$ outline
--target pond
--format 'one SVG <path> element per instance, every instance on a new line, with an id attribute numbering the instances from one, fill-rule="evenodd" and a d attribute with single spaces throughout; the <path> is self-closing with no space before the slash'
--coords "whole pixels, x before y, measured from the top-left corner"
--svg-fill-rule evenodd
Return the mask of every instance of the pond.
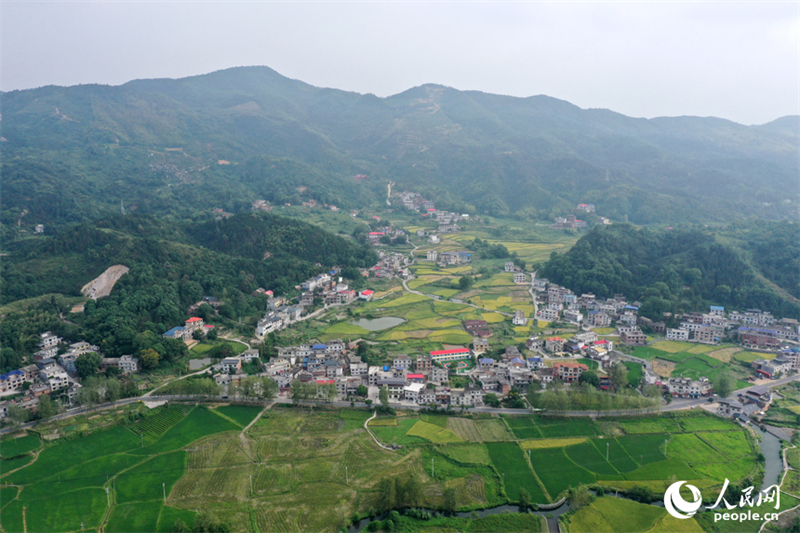
<path id="1" fill-rule="evenodd" d="M 382 318 L 370 319 L 363 318 L 351 321 L 350 324 L 361 327 L 369 331 L 378 331 L 388 329 L 396 326 L 405 322 L 405 319 L 398 317 L 380 317 Z"/>

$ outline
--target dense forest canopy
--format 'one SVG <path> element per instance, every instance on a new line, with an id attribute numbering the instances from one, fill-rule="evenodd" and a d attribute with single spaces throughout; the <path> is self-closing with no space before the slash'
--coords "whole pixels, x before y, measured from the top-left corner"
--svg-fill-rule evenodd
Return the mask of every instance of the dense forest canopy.
<path id="1" fill-rule="evenodd" d="M 0 340 L 4 348 L 3 359 L 17 362 L 20 356 L 35 351 L 39 333 L 50 329 L 66 335 L 73 341 L 83 339 L 99 346 L 110 357 L 136 351 L 144 331 L 156 336 L 188 319 L 187 308 L 207 295 L 218 297 L 226 303 L 219 309 L 224 318 L 235 319 L 259 313 L 265 309 L 264 298 L 251 294 L 259 287 L 272 290 L 277 294 L 291 294 L 297 284 L 334 266 L 343 266 L 343 272 L 358 272 L 357 268 L 371 266 L 378 260 L 375 252 L 368 246 L 330 234 L 319 228 L 302 222 L 269 215 L 248 214 L 200 225 L 181 224 L 139 215 L 116 216 L 100 221 L 96 226 L 76 225 L 48 238 L 7 243 L 9 255 L 4 258 L 0 290 L 3 303 L 54 293 L 69 296 L 80 295 L 81 287 L 113 264 L 127 265 L 131 270 L 119 279 L 109 297 L 88 302 L 75 327 L 59 320 L 58 312 L 69 312 L 61 297 L 47 300 L 31 311 L 6 315 L 0 326 Z M 272 255 L 264 258 L 268 248 Z"/>
<path id="2" fill-rule="evenodd" d="M 388 98 L 314 87 L 285 77 L 266 67 L 243 67 L 177 80 L 137 80 L 118 87 L 88 85 L 7 92 L 1 95 L 3 111 L 2 169 L 4 180 L 2 224 L 92 221 L 118 209 L 121 202 L 132 211 L 184 218 L 217 207 L 232 213 L 242 212 L 255 199 L 294 204 L 307 200 L 344 207 L 359 207 L 382 200 L 387 181 L 396 181 L 395 190 L 414 189 L 456 210 L 539 219 L 565 215 L 579 202 L 596 203 L 598 214 L 639 224 L 726 221 L 749 215 L 770 218 L 797 217 L 797 121 L 781 120 L 761 126 L 744 126 L 720 119 L 691 117 L 636 119 L 605 110 L 585 110 L 551 97 L 514 98 L 425 84 Z"/>
<path id="3" fill-rule="evenodd" d="M 579 293 L 593 292 L 597 297 L 610 297 L 617 293 L 642 302 L 641 314 L 657 319 L 664 312 L 701 309 L 710 303 L 737 308 L 758 308 L 770 311 L 780 316 L 797 317 L 800 312 L 797 288 L 797 225 L 774 223 L 768 227 L 762 225 L 738 227 L 752 251 L 721 243 L 715 235 L 698 229 L 655 230 L 624 224 L 596 227 L 579 241 L 567 254 L 554 254 L 541 270 L 540 275 Z M 758 266 L 775 281 L 774 285 L 759 271 Z M 796 237 L 794 243 L 789 243 L 792 234 Z M 771 257 L 784 258 L 780 262 Z"/>

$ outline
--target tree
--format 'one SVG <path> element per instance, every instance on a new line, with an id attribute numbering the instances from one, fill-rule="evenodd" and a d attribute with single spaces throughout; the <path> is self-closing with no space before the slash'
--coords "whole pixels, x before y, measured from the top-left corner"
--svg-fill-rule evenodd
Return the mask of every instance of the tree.
<path id="1" fill-rule="evenodd" d="M 635 501 L 642 503 L 648 504 L 652 502 L 655 498 L 653 490 L 648 487 L 639 486 L 637 485 L 632 488 L 628 493 L 629 497 Z"/>
<path id="2" fill-rule="evenodd" d="M 583 384 L 587 384 L 592 386 L 598 389 L 600 385 L 599 378 L 596 372 L 590 370 L 582 373 L 578 381 Z"/>
<path id="3" fill-rule="evenodd" d="M 105 380 L 105 397 L 106 401 L 111 402 L 116 402 L 121 396 L 121 383 L 118 379 L 114 378 L 110 378 Z"/>
<path id="4" fill-rule="evenodd" d="M 24 423 L 28 421 L 30 417 L 30 412 L 17 404 L 10 404 L 7 411 L 7 417 L 16 425 Z"/>
<path id="5" fill-rule="evenodd" d="M 457 511 L 457 494 L 455 488 L 447 488 L 444 492 L 444 504 L 445 510 L 451 513 Z"/>
<path id="6" fill-rule="evenodd" d="M 590 503 L 593 498 L 586 485 L 582 484 L 575 488 L 571 488 L 569 492 L 570 507 L 572 510 L 576 510 Z"/>
<path id="7" fill-rule="evenodd" d="M 216 328 L 211 328 L 206 335 L 206 339 L 212 341 L 213 341 L 217 340 L 218 336 L 217 331 L 216 333 Z"/>
<path id="8" fill-rule="evenodd" d="M 423 486 L 419 479 L 416 475 L 412 474 L 404 487 L 405 501 L 409 506 L 414 507 L 419 506 L 424 497 Z"/>
<path id="9" fill-rule="evenodd" d="M 379 486 L 380 501 L 382 501 L 386 509 L 390 510 L 395 508 L 396 504 L 396 490 L 394 479 L 384 478 L 380 481 Z"/>
<path id="10" fill-rule="evenodd" d="M 49 395 L 44 395 L 39 398 L 39 404 L 37 412 L 38 416 L 42 419 L 47 419 L 57 414 L 58 408 L 57 404 L 51 399 Z"/>
<path id="11" fill-rule="evenodd" d="M 249 398 L 253 396 L 256 388 L 256 383 L 257 379 L 251 376 L 249 376 L 241 381 L 241 391 L 245 398 Z"/>
<path id="12" fill-rule="evenodd" d="M 76 369 L 78 374 L 81 378 L 85 378 L 95 374 L 99 368 L 102 361 L 102 358 L 98 352 L 88 352 L 78 356 L 75 362 Z"/>
<path id="13" fill-rule="evenodd" d="M 204 338 L 203 331 L 200 329 L 195 329 L 192 333 L 192 338 L 195 340 L 199 341 L 203 339 Z"/>
<path id="14" fill-rule="evenodd" d="M 356 395 L 362 397 L 366 397 L 368 394 L 368 388 L 364 385 L 359 385 L 356 390 Z"/>
<path id="15" fill-rule="evenodd" d="M 618 391 L 624 389 L 628 385 L 628 381 L 627 376 L 628 371 L 624 364 L 620 362 L 616 362 L 611 368 L 609 374 L 612 382 L 614 386 Z"/>
<path id="16" fill-rule="evenodd" d="M 646 384 L 642 387 L 642 391 L 645 396 L 649 398 L 658 398 L 661 394 L 661 388 L 654 384 Z"/>
<path id="17" fill-rule="evenodd" d="M 315 394 L 314 384 L 310 383 L 305 383 L 298 380 L 293 380 L 290 386 L 290 395 L 294 403 L 299 403 L 305 400 L 312 398 Z"/>
<path id="18" fill-rule="evenodd" d="M 733 390 L 735 383 L 735 379 L 729 370 L 725 369 L 719 372 L 714 383 L 714 390 L 720 397 L 725 398 L 729 396 Z"/>
<path id="19" fill-rule="evenodd" d="M 157 367 L 160 360 L 160 356 L 159 353 L 152 349 L 148 349 L 141 352 L 139 356 L 139 363 L 143 370 L 151 370 Z"/>
<path id="20" fill-rule="evenodd" d="M 484 397 L 484 403 L 491 407 L 500 407 L 501 403 L 499 399 L 496 394 L 492 393 L 487 393 Z"/>
<path id="21" fill-rule="evenodd" d="M 261 397 L 268 402 L 273 400 L 276 398 L 279 391 L 279 385 L 274 379 L 264 376 L 261 382 Z"/>
<path id="22" fill-rule="evenodd" d="M 389 393 L 388 388 L 385 384 L 380 388 L 379 395 L 379 400 L 384 408 L 389 408 Z"/>
<path id="23" fill-rule="evenodd" d="M 462 276 L 459 280 L 459 287 L 462 291 L 466 291 L 470 289 L 472 287 L 474 280 L 471 276 Z"/>
<path id="24" fill-rule="evenodd" d="M 525 510 L 531 507 L 531 497 L 529 493 L 525 488 L 521 488 L 519 496 L 519 504 L 520 510 Z"/>
<path id="25" fill-rule="evenodd" d="M 374 401 L 371 399 L 366 399 L 364 403 L 366 404 L 369 409 Z"/>

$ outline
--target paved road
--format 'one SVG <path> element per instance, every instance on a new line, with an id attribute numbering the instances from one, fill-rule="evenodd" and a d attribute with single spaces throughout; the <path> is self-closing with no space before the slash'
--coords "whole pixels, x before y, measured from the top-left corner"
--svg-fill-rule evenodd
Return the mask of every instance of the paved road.
<path id="1" fill-rule="evenodd" d="M 49 422 L 55 420 L 60 420 L 76 416 L 90 412 L 93 412 L 126 405 L 140 401 L 142 397 L 135 397 L 133 398 L 126 398 L 113 403 L 102 404 L 91 408 L 77 408 L 55 416 L 50 418 L 45 421 L 39 420 L 26 423 L 16 427 L 9 427 L 0 429 L 0 434 L 8 433 L 22 429 L 27 429 L 32 428 L 43 422 Z"/>

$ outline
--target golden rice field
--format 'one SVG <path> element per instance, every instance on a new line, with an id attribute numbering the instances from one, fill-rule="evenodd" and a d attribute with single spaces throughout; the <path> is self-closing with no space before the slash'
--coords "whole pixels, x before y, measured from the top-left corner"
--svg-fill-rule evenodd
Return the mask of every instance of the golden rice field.
<path id="1" fill-rule="evenodd" d="M 659 350 L 670 353 L 674 353 L 686 351 L 694 346 L 695 344 L 676 341 L 660 341 L 653 344 L 652 347 Z"/>
<path id="2" fill-rule="evenodd" d="M 588 439 L 584 437 L 576 437 L 572 438 L 546 439 L 522 441 L 520 444 L 524 450 L 533 449 L 558 448 L 580 444 L 587 441 Z"/>

